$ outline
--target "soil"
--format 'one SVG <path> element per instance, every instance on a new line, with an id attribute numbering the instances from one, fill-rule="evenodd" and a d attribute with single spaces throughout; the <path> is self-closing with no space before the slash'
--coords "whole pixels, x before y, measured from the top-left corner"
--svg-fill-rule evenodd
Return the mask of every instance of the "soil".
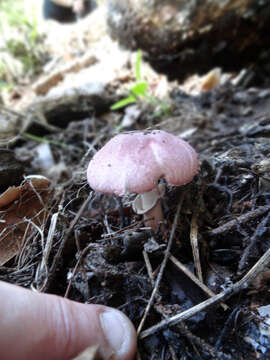
<path id="1" fill-rule="evenodd" d="M 269 248 L 270 186 L 270 90 L 265 88 L 252 87 L 252 82 L 233 82 L 239 73 L 235 74 L 213 89 L 192 94 L 184 90 L 183 84 L 170 82 L 167 96 L 169 108 L 157 115 L 160 105 L 143 101 L 136 103 L 141 113 L 124 131 L 136 131 L 148 128 L 165 130 L 183 137 L 197 150 L 200 160 L 200 171 L 191 183 L 179 188 L 166 185 L 166 192 L 162 201 L 166 231 L 155 232 L 144 226 L 141 216 L 134 214 L 131 205 L 133 194 L 124 195 L 121 207 L 118 197 L 94 193 L 86 183 L 86 168 L 94 153 L 117 132 L 115 117 L 122 118 L 124 111 L 113 112 L 109 107 L 113 102 L 104 96 L 104 106 L 88 108 L 66 104 L 64 112 L 67 116 L 49 117 L 47 123 L 28 123 L 27 132 L 31 137 L 21 134 L 14 141 L 2 146 L 11 160 L 12 168 L 0 170 L 2 192 L 7 188 L 7 171 L 13 171 L 17 164 L 16 176 L 11 175 L 9 186 L 18 185 L 25 175 L 46 175 L 51 181 L 50 195 L 45 205 L 45 214 L 38 225 L 43 235 L 34 226 L 27 232 L 18 254 L 0 267 L 0 279 L 44 292 L 52 293 L 85 303 L 97 303 L 115 307 L 125 312 L 137 328 L 141 321 L 155 287 L 159 283 L 152 305 L 148 311 L 142 331 L 205 301 L 209 296 L 189 277 L 182 272 L 174 258 L 181 262 L 190 272 L 198 277 L 201 268 L 203 282 L 215 295 L 229 289 L 247 273 Z M 257 310 L 270 302 L 268 287 L 269 269 L 265 265 L 257 277 L 236 292 L 181 322 L 173 323 L 138 340 L 138 351 L 141 359 L 266 359 L 270 357 L 270 342 L 261 332 L 260 325 L 263 320 Z M 53 160 L 48 170 L 36 155 L 41 144 L 47 144 Z M 43 240 L 53 242 L 45 270 L 41 266 L 44 255 Z M 167 261 L 163 272 L 164 256 Z M 168 257 L 168 250 L 173 257 Z"/>

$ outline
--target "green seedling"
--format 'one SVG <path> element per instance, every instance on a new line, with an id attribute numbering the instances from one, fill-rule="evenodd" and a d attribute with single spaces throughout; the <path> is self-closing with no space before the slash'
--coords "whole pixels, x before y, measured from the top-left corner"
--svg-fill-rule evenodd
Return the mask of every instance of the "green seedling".
<path id="1" fill-rule="evenodd" d="M 140 49 L 137 52 L 135 68 L 135 74 L 136 82 L 134 86 L 132 86 L 127 97 L 117 102 L 111 106 L 110 110 L 117 110 L 125 107 L 133 103 L 136 103 L 142 99 L 149 103 L 153 104 L 156 109 L 151 117 L 155 118 L 160 118 L 165 115 L 166 116 L 170 115 L 171 110 L 171 106 L 169 101 L 162 102 L 156 97 L 148 93 L 148 86 L 147 82 L 141 80 L 141 62 L 142 54 Z M 117 129 L 119 131 L 122 129 L 120 124 Z"/>
<path id="2" fill-rule="evenodd" d="M 130 104 L 138 102 L 140 98 L 148 98 L 147 88 L 148 86 L 147 82 L 141 81 L 141 60 L 142 54 L 140 50 L 137 51 L 136 61 L 135 72 L 136 82 L 134 86 L 129 90 L 129 96 L 117 102 L 113 105 L 111 106 L 111 110 L 117 110 L 122 108 Z"/>

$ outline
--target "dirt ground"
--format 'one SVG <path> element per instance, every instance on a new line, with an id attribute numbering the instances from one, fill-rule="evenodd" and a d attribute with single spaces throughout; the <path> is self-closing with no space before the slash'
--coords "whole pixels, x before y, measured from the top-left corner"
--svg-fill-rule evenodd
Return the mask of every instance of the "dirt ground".
<path id="1" fill-rule="evenodd" d="M 91 49 L 89 55 L 80 49 L 74 54 L 74 40 L 77 44 L 79 29 L 73 27 L 75 35 L 71 35 L 67 47 L 54 49 L 47 44 L 45 49 L 54 70 L 48 70 L 49 61 L 44 61 L 43 71 L 29 79 L 23 79 L 6 95 L 0 108 L 2 131 L 0 139 L 0 181 L 2 194 L 0 198 L 0 279 L 39 291 L 52 293 L 85 303 L 97 303 L 115 307 L 125 312 L 137 328 L 142 326 L 138 343 L 138 359 L 270 359 L 270 349 L 268 317 L 270 296 L 268 291 L 269 269 L 270 165 L 270 89 L 263 87 L 255 87 L 249 68 L 233 73 L 223 73 L 213 85 L 206 85 L 209 78 L 196 76 L 196 72 L 183 83 L 168 80 L 161 74 L 157 74 L 142 60 L 141 71 L 146 77 L 151 99 L 143 97 L 127 109 L 111 110 L 110 106 L 125 96 L 136 80 L 134 76 L 134 63 L 136 56 L 120 49 L 103 34 L 100 39 L 90 37 Z M 134 195 L 129 193 L 123 197 L 121 206 L 117 197 L 93 192 L 86 180 L 86 168 L 94 153 L 116 134 L 122 131 L 139 131 L 145 129 L 161 129 L 182 137 L 197 150 L 200 161 L 200 171 L 191 183 L 181 187 L 167 186 L 162 202 L 166 230 L 155 233 L 143 224 L 142 217 L 133 213 L 131 205 Z M 54 64 L 60 55 L 60 63 Z"/>

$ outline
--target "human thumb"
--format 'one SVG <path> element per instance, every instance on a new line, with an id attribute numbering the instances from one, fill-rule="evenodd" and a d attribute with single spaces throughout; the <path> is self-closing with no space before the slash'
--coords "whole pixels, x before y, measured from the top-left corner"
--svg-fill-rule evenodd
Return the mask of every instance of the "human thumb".
<path id="1" fill-rule="evenodd" d="M 41 360 L 70 360 L 86 348 L 92 345 L 97 345 L 102 359 L 129 360 L 133 359 L 136 348 L 136 335 L 134 327 L 128 318 L 121 312 L 115 309 L 99 305 L 87 305 L 78 303 L 53 295 L 35 293 L 17 286 L 8 284 L 0 281 L 0 359 Z"/>

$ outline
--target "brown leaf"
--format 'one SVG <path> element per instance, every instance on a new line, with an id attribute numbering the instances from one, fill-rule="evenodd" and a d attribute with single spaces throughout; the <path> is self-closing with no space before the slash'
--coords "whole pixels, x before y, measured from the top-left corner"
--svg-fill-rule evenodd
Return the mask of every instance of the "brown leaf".
<path id="1" fill-rule="evenodd" d="M 0 266 L 4 265 L 4 264 L 18 254 L 25 239 L 32 229 L 32 226 L 29 226 L 29 220 L 38 226 L 44 221 L 46 214 L 46 205 L 50 191 L 51 193 L 50 182 L 46 177 L 36 175 L 26 177 L 24 181 L 20 186 L 8 188 L 0 197 Z"/>
<path id="2" fill-rule="evenodd" d="M 220 85 L 221 77 L 221 69 L 219 68 L 214 68 L 214 69 L 207 73 L 205 77 L 203 79 L 201 87 L 202 91 L 208 91 L 213 89 Z"/>

